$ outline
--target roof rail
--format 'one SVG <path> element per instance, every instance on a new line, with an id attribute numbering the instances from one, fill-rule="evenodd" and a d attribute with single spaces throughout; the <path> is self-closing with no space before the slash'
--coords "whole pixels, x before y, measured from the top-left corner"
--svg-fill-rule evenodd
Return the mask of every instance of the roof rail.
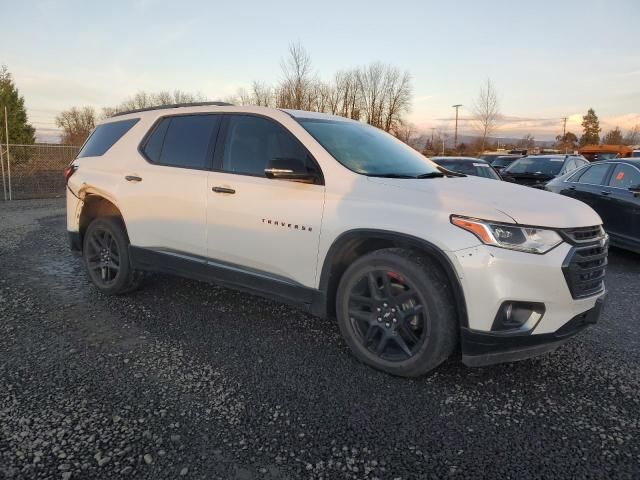
<path id="1" fill-rule="evenodd" d="M 167 109 L 185 107 L 210 106 L 233 106 L 233 104 L 225 102 L 217 101 L 210 102 L 198 102 L 175 104 L 164 105 L 148 107 L 143 108 L 124 111 L 115 113 L 113 117 L 142 112 L 149 111 Z"/>

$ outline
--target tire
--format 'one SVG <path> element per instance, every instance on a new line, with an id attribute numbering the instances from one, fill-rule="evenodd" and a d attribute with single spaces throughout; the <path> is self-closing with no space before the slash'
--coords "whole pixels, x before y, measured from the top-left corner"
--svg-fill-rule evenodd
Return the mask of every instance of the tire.
<path id="1" fill-rule="evenodd" d="M 375 251 L 359 258 L 346 270 L 339 282 L 336 301 L 337 318 L 342 335 L 357 358 L 368 365 L 391 374 L 406 377 L 415 377 L 425 374 L 439 365 L 451 355 L 457 343 L 458 333 L 453 297 L 446 277 L 429 259 L 411 251 L 393 248 Z"/>
<path id="2" fill-rule="evenodd" d="M 83 262 L 90 279 L 101 292 L 108 295 L 118 295 L 130 292 L 137 289 L 142 279 L 142 273 L 132 269 L 129 252 L 129 241 L 122 221 L 116 217 L 101 217 L 93 220 L 89 225 L 84 235 L 83 244 Z"/>

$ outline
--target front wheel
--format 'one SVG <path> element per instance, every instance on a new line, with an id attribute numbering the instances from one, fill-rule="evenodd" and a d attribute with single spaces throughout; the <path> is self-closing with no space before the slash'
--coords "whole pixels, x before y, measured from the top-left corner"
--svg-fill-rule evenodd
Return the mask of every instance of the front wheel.
<path id="1" fill-rule="evenodd" d="M 457 332 L 453 302 L 448 283 L 439 270 L 426 258 L 404 249 L 385 249 L 370 253 L 358 259 L 346 270 L 339 283 L 337 295 L 337 316 L 341 332 L 355 355 L 362 361 L 376 368 L 395 375 L 411 377 L 422 375 L 442 363 L 452 352 L 457 341 Z"/>
<path id="2" fill-rule="evenodd" d="M 141 280 L 142 274 L 131 267 L 128 247 L 129 243 L 124 226 L 119 219 L 112 217 L 94 219 L 88 227 L 84 235 L 83 244 L 83 258 L 86 269 L 90 278 L 96 287 L 105 294 L 116 295 L 129 292 L 137 288 Z"/>

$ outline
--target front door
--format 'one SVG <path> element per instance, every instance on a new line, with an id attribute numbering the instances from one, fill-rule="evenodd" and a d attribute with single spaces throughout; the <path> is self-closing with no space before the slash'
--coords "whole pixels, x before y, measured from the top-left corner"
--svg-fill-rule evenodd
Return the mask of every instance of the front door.
<path id="1" fill-rule="evenodd" d="M 610 210 L 608 215 L 610 232 L 625 242 L 636 242 L 640 241 L 640 198 L 628 188 L 640 185 L 640 171 L 632 166 L 627 164 L 620 163 L 615 166 L 608 184 Z"/>
<path id="2" fill-rule="evenodd" d="M 211 261 L 219 261 L 232 268 L 237 267 L 265 277 L 314 288 L 325 191 L 324 185 L 299 183 L 294 181 L 268 179 L 264 172 L 268 162 L 275 158 L 299 159 L 314 169 L 319 169 L 304 146 L 287 130 L 273 119 L 252 115 L 226 115 L 216 149 L 215 171 L 209 173 L 208 185 L 207 232 L 207 253 Z"/>

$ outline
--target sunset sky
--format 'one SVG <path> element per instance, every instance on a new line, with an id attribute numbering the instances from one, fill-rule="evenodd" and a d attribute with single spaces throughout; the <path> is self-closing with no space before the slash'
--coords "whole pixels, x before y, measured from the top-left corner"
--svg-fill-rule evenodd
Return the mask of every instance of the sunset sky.
<path id="1" fill-rule="evenodd" d="M 1 23 L 0 64 L 7 64 L 25 100 L 31 120 L 41 134 L 53 132 L 55 114 L 72 106 L 92 105 L 96 107 L 114 105 L 138 91 L 180 90 L 201 93 L 211 99 L 228 97 L 255 79 L 274 83 L 281 77 L 280 62 L 290 42 L 299 42 L 308 50 L 319 77 L 329 80 L 335 71 L 382 60 L 411 72 L 414 96 L 410 119 L 421 129 L 432 127 L 451 129 L 452 104 L 462 103 L 461 116 L 466 117 L 483 81 L 490 77 L 499 91 L 502 111 L 506 118 L 497 134 L 516 137 L 530 132 L 540 139 L 551 138 L 561 132 L 561 117 L 569 117 L 568 129 L 579 134 L 581 117 L 589 107 L 594 107 L 605 130 L 617 125 L 624 129 L 640 123 L 640 0 L 533 1 L 413 1 L 395 2 L 328 0 L 313 3 L 296 1 L 170 2 L 151 0 L 95 2 L 55 0 L 14 2 L 0 0 Z M 471 133 L 469 126 L 463 121 L 461 131 Z"/>

